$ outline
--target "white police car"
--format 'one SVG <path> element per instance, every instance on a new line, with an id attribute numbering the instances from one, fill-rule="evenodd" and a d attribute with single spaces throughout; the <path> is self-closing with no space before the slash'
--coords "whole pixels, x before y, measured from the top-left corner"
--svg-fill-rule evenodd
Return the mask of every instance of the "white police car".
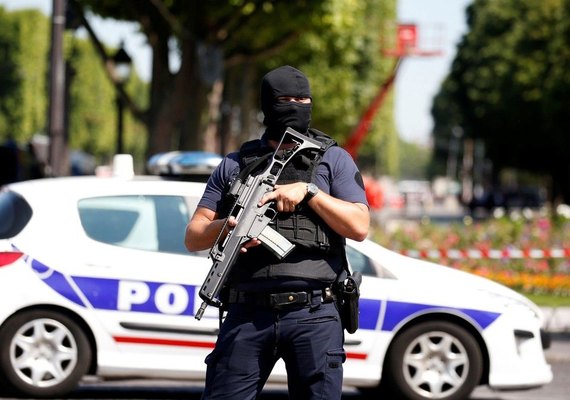
<path id="1" fill-rule="evenodd" d="M 193 317 L 201 302 L 196 292 L 212 264 L 205 253 L 189 254 L 183 246 L 184 229 L 204 188 L 203 183 L 168 181 L 155 177 L 83 177 L 35 180 L 9 185 L 0 194 L 0 387 L 33 398 L 61 396 L 74 389 L 85 375 L 95 375 L 102 379 L 135 377 L 204 380 L 204 359 L 214 346 L 218 325 L 218 311 L 210 306 L 201 322 Z M 361 243 L 348 241 L 348 253 L 352 267 L 362 271 L 360 330 L 346 338 L 345 384 L 373 392 L 386 385 L 406 399 L 466 399 L 476 385 L 485 384 L 497 389 L 518 389 L 544 385 L 552 380 L 551 368 L 544 359 L 539 308 L 525 298 L 496 283 L 441 266 L 399 255 L 367 240 Z M 274 383 L 287 380 L 283 364 L 278 364 L 270 378 Z"/>

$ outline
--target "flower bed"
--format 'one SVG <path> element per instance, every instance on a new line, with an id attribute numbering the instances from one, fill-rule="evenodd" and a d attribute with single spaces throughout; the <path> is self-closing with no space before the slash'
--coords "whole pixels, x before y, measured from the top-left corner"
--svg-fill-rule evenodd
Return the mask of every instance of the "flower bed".
<path id="1" fill-rule="evenodd" d="M 570 297 L 570 261 L 568 250 L 560 257 L 530 258 L 528 249 L 545 249 L 547 257 L 550 249 L 570 249 L 570 218 L 559 215 L 551 215 L 544 212 L 539 215 L 519 215 L 475 221 L 468 217 L 463 222 L 443 225 L 430 223 L 429 218 L 413 223 L 405 222 L 390 233 L 379 228 L 374 229 L 373 240 L 395 251 L 417 250 L 424 251 L 437 249 L 442 256 L 432 261 L 489 278 L 521 292 L 531 294 L 543 294 Z M 484 257 L 476 259 L 466 257 L 453 259 L 444 256 L 454 249 L 477 249 L 483 254 L 488 254 L 490 250 L 501 250 L 505 254 L 511 254 L 513 249 L 522 249 L 523 256 L 519 258 L 508 257 L 493 259 Z"/>

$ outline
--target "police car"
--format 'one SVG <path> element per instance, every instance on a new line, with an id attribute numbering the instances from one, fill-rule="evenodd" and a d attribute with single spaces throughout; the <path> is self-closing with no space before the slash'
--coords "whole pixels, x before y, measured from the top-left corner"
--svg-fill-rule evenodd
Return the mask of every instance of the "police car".
<path id="1" fill-rule="evenodd" d="M 204 189 L 204 183 L 166 180 L 160 177 L 119 175 L 112 177 L 73 177 L 33 180 L 4 186 L 0 197 L 0 387 L 19 395 L 33 397 L 63 396 L 74 389 L 89 374 L 100 379 L 137 378 L 161 378 L 203 381 L 205 373 L 204 357 L 213 349 L 219 324 L 217 308 L 209 307 L 200 322 L 193 317 L 201 302 L 197 292 L 212 264 L 205 253 L 188 253 L 183 244 L 184 229 Z M 396 393 L 391 398 L 422 399 L 463 399 L 477 386 L 485 384 L 495 389 L 520 389 L 540 386 L 551 382 L 552 372 L 544 357 L 540 310 L 526 298 L 494 282 L 445 267 L 403 256 L 367 240 L 360 242 L 347 241 L 351 267 L 364 273 L 361 291 L 359 331 L 346 336 L 345 385 L 371 392 L 387 389 Z M 286 372 L 283 364 L 277 365 L 269 381 L 286 382 Z"/>

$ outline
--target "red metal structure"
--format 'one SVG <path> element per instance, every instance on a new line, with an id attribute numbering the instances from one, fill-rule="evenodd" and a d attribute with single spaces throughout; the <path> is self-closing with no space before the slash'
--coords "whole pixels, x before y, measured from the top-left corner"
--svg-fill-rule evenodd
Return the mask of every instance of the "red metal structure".
<path id="1" fill-rule="evenodd" d="M 344 147 L 355 160 L 357 157 L 358 149 L 368 133 L 371 124 L 376 114 L 382 105 L 389 90 L 392 86 L 395 80 L 399 66 L 401 62 L 401 57 L 398 57 L 390 75 L 381 86 L 380 89 L 368 107 L 355 128 L 350 135 L 344 145 Z"/>
<path id="2" fill-rule="evenodd" d="M 404 57 L 411 56 L 431 56 L 440 55 L 442 51 L 436 50 L 420 50 L 418 46 L 418 30 L 416 24 L 399 24 L 397 28 L 397 34 L 395 47 L 382 51 L 386 56 L 395 57 L 395 63 L 389 75 L 379 89 L 379 91 L 365 111 L 359 122 L 346 141 L 344 147 L 355 160 L 357 157 L 359 148 L 368 133 L 371 124 L 374 118 L 384 101 L 396 78 L 399 68 Z"/>

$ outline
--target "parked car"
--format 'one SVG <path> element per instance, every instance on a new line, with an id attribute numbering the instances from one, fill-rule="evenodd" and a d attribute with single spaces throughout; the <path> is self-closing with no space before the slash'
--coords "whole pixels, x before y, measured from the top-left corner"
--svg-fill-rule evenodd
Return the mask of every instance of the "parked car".
<path id="1" fill-rule="evenodd" d="M 28 397 L 60 397 L 75 389 L 85 375 L 95 375 L 101 379 L 138 378 L 161 378 L 203 381 L 205 373 L 204 357 L 213 349 L 218 329 L 218 310 L 210 306 L 200 322 L 193 317 L 201 302 L 197 292 L 212 264 L 206 252 L 190 253 L 183 246 L 184 229 L 204 189 L 204 183 L 175 181 L 154 176 L 116 177 L 74 177 L 42 179 L 6 185 L 0 195 L 0 387 Z M 486 384 L 495 389 L 517 389 L 544 386 L 553 378 L 543 353 L 541 310 L 526 298 L 497 283 L 453 269 L 400 255 L 369 241 L 347 241 L 351 269 L 362 271 L 360 327 L 355 334 L 346 334 L 345 384 L 374 392 L 383 384 L 408 399 L 464 399 L 478 385 Z M 270 378 L 270 382 L 286 382 L 285 366 L 279 362 Z"/>
<path id="2" fill-rule="evenodd" d="M 498 187 L 481 193 L 476 196 L 469 202 L 468 207 L 472 214 L 484 212 L 490 213 L 497 208 L 501 208 L 508 212 L 515 210 L 530 209 L 538 210 L 546 205 L 547 199 L 546 189 L 540 187 L 526 186 L 513 188 L 502 188 Z"/>
<path id="3" fill-rule="evenodd" d="M 222 160 L 221 156 L 215 153 L 199 151 L 170 151 L 156 154 L 150 157 L 147 163 L 146 168 L 149 174 L 167 177 L 172 179 L 187 180 L 201 182 L 206 182 L 212 172 Z"/>

